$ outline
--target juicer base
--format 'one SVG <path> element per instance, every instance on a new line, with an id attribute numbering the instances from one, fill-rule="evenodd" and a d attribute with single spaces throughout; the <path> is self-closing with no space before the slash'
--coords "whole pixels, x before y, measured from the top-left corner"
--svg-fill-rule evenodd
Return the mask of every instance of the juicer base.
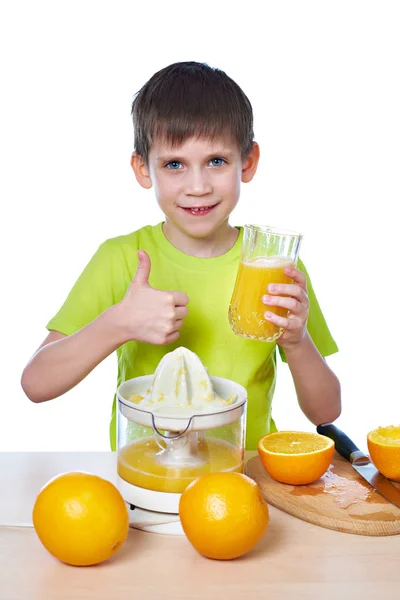
<path id="1" fill-rule="evenodd" d="M 127 482 L 118 475 L 117 478 L 117 487 L 121 493 L 126 502 L 138 508 L 156 512 L 178 514 L 179 512 L 179 502 L 181 495 L 180 493 L 175 493 L 161 492 L 139 487 Z"/>
<path id="2" fill-rule="evenodd" d="M 130 527 L 152 533 L 172 535 L 184 535 L 178 514 L 175 514 L 156 512 L 145 510 L 138 508 L 131 508 L 131 504 L 127 503 L 130 523 Z"/>

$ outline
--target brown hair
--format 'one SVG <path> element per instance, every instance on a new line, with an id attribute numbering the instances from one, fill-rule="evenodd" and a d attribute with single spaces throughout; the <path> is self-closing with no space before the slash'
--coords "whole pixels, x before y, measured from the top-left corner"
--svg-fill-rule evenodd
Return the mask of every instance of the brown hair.
<path id="1" fill-rule="evenodd" d="M 162 138 L 173 147 L 194 136 L 214 139 L 223 135 L 228 135 L 236 141 L 241 151 L 242 157 L 245 159 L 251 149 L 254 136 L 253 129 L 253 114 L 250 102 L 239 86 L 223 71 L 198 62 L 179 62 L 168 66 L 154 74 L 135 96 L 132 105 L 132 113 L 134 129 L 134 150 L 147 162 L 152 142 L 156 139 Z"/>

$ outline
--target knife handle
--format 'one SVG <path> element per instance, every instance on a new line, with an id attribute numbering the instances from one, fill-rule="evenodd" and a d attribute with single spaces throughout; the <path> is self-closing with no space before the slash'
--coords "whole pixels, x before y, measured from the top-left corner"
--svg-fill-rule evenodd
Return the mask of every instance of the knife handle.
<path id="1" fill-rule="evenodd" d="M 347 460 L 352 461 L 356 452 L 365 456 L 348 436 L 342 431 L 333 424 L 322 424 L 317 426 L 317 432 L 320 434 L 330 438 L 335 442 L 335 447 L 337 451 L 341 456 Z"/>

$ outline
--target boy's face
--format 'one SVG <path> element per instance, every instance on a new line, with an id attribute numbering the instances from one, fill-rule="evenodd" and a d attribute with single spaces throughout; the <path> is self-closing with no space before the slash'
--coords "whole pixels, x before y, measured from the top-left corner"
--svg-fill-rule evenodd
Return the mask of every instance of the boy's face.
<path id="1" fill-rule="evenodd" d="M 154 143 L 151 148 L 147 166 L 137 154 L 132 157 L 132 166 L 139 183 L 146 188 L 153 186 L 158 203 L 166 217 L 169 229 L 176 229 L 191 238 L 206 238 L 211 236 L 222 226 L 226 226 L 229 216 L 239 200 L 241 181 L 250 181 L 256 171 L 259 153 L 256 143 L 251 154 L 243 163 L 238 145 L 227 139 L 210 140 L 202 138 L 194 138 L 184 141 L 181 146 L 172 148 L 164 142 L 160 141 Z"/>

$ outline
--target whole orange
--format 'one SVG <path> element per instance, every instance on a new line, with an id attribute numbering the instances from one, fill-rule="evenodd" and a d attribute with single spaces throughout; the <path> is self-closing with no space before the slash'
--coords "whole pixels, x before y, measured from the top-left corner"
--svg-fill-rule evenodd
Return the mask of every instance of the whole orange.
<path id="1" fill-rule="evenodd" d="M 46 549 L 60 561 L 77 566 L 84 566 L 97 564 L 109 558 L 121 548 L 127 537 L 129 525 L 128 511 L 125 502 L 117 488 L 110 482 L 92 474 L 80 472 L 68 472 L 55 477 L 42 488 L 36 499 L 33 510 L 33 525 L 40 540 Z"/>
<path id="2" fill-rule="evenodd" d="M 263 536 L 268 526 L 269 520 L 268 506 L 258 485 L 251 479 L 245 475 L 233 472 L 212 473 L 201 476 L 192 482 L 183 492 L 180 499 L 179 510 L 180 520 L 185 534 L 192 545 L 200 554 L 213 559 L 227 560 L 239 557 L 250 551 L 259 541 Z"/>
<path id="3" fill-rule="evenodd" d="M 393 481 L 400 482 L 400 425 L 396 426 L 392 425 L 393 426 L 379 427 L 368 433 L 367 440 L 368 450 L 372 461 L 378 470 L 385 476 Z"/>
<path id="4" fill-rule="evenodd" d="M 293 485 L 303 485 L 311 483 L 319 479 L 329 468 L 334 452 L 334 441 L 327 437 L 313 432 L 285 431 L 280 431 L 265 435 L 258 441 L 258 454 L 264 467 L 271 477 L 282 483 Z"/>

